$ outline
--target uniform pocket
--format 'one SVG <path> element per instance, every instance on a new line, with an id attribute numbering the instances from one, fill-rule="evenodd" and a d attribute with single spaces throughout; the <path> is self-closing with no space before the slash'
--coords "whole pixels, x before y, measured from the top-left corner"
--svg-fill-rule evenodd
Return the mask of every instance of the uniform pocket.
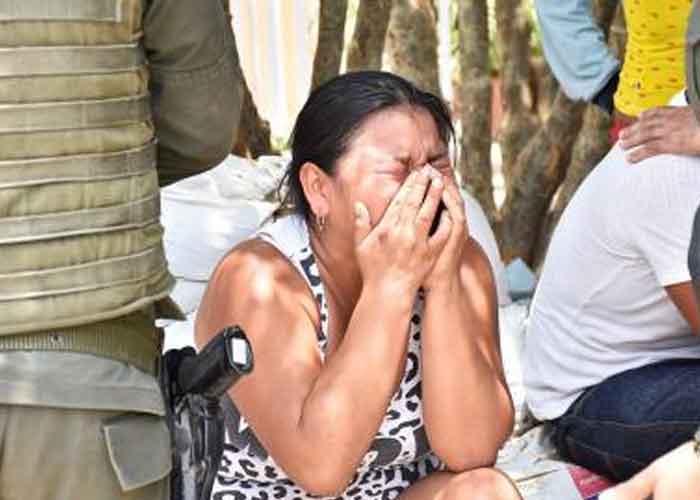
<path id="1" fill-rule="evenodd" d="M 102 428 L 111 462 L 122 490 L 126 492 L 137 489 L 158 481 L 168 476 L 172 468 L 172 458 L 169 431 L 164 418 L 153 415 L 134 413 L 124 413 L 103 421 Z"/>

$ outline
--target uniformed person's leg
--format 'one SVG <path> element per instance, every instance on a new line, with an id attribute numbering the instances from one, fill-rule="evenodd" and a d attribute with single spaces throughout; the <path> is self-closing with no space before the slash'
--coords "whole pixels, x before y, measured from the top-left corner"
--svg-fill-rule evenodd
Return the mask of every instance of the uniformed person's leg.
<path id="1" fill-rule="evenodd" d="M 162 473 L 169 464 L 160 463 L 169 452 L 167 440 L 155 438 L 151 421 L 159 421 L 158 417 L 145 416 L 146 428 L 137 421 L 133 431 L 127 426 L 118 428 L 113 439 L 120 441 L 111 451 L 105 439 L 105 421 L 120 421 L 121 412 L 113 412 L 0 405 L 0 497 L 4 500 L 103 500 L 121 499 L 136 500 L 166 500 L 168 495 L 167 476 Z M 124 491 L 123 481 L 126 481 L 129 491 Z M 161 448 L 147 452 L 149 447 Z"/>

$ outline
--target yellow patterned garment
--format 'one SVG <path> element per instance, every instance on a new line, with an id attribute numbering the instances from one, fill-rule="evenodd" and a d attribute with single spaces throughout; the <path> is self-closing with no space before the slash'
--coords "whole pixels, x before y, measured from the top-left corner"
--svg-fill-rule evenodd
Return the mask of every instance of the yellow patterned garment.
<path id="1" fill-rule="evenodd" d="M 624 7 L 627 29 L 627 46 L 618 89 L 615 95 L 615 108 L 625 114 L 636 118 L 644 109 L 667 104 L 671 97 L 685 87 L 684 68 L 685 33 L 692 0 L 624 0 Z"/>

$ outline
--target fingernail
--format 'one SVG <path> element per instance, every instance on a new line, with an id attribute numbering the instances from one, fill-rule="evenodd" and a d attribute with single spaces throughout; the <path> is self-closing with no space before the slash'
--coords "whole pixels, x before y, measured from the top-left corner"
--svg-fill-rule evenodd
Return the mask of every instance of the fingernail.
<path id="1" fill-rule="evenodd" d="M 443 187 L 443 182 L 441 178 L 439 177 L 433 177 L 433 179 L 432 181 L 434 185 L 436 188 L 440 188 Z"/>

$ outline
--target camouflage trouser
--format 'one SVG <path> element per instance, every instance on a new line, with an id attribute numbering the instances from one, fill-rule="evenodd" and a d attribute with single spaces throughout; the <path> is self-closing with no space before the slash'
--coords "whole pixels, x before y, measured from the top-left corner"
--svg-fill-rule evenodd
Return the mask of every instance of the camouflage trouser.
<path id="1" fill-rule="evenodd" d="M 170 444 L 163 418 L 147 414 L 24 406 L 0 405 L 0 500 L 30 499 L 35 500 L 94 500 L 111 499 L 148 500 L 166 500 L 169 496 L 167 479 L 170 468 Z"/>

